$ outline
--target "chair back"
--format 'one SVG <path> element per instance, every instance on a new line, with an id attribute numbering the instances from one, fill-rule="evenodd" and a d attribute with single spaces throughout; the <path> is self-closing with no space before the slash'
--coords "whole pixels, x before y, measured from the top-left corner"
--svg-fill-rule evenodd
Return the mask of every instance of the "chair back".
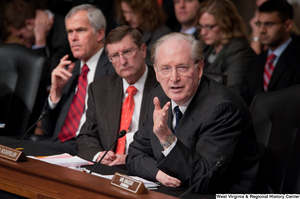
<path id="1" fill-rule="evenodd" d="M 281 90 L 270 92 L 263 92 L 256 95 L 252 102 L 250 108 L 253 118 L 253 122 L 258 142 L 260 146 L 261 156 L 261 171 L 264 176 L 267 183 L 272 189 L 274 193 L 300 193 L 300 111 L 300 85 L 289 87 Z"/>
<path id="2" fill-rule="evenodd" d="M 202 74 L 206 76 L 207 76 L 221 84 L 225 86 L 227 86 L 227 75 L 226 75 L 219 73 L 210 73 L 206 72 Z"/>
<path id="3" fill-rule="evenodd" d="M 44 105 L 47 94 L 46 92 L 47 82 L 49 80 L 50 68 L 49 62 L 43 57 L 38 56 L 25 47 L 19 44 L 4 44 L 0 46 L 0 123 L 5 123 L 6 127 L 5 129 L 0 129 L 0 135 L 22 135 L 38 118 Z"/>

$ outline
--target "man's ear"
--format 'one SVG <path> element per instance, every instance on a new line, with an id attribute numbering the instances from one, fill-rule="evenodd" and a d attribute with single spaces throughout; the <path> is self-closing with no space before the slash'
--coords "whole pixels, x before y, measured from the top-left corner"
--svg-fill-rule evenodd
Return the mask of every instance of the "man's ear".
<path id="1" fill-rule="evenodd" d="M 97 36 L 98 34 L 97 39 L 98 42 L 102 41 L 105 35 L 105 33 L 104 28 L 101 28 L 101 29 L 97 31 Z"/>
<path id="2" fill-rule="evenodd" d="M 288 19 L 287 21 L 286 19 L 285 26 L 286 33 L 290 33 L 290 32 L 293 27 L 294 23 L 292 19 Z"/>
<path id="3" fill-rule="evenodd" d="M 32 19 L 26 19 L 25 22 L 25 28 L 28 30 L 33 30 L 35 26 L 35 19 L 34 18 Z"/>

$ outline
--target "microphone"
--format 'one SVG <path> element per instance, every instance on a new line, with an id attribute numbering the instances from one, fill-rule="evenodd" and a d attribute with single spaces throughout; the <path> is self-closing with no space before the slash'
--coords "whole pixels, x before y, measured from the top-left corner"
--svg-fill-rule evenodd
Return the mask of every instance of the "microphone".
<path id="1" fill-rule="evenodd" d="M 226 161 L 226 157 L 224 156 L 222 156 L 218 161 L 214 167 L 213 167 L 207 172 L 198 180 L 188 189 L 181 195 L 180 194 L 179 198 L 182 198 L 188 194 L 192 189 L 200 183 L 203 178 L 204 178 L 210 173 L 218 167 L 222 166 Z"/>
<path id="2" fill-rule="evenodd" d="M 19 142 L 18 142 L 14 148 L 15 150 L 19 145 L 22 141 L 23 141 L 30 130 L 41 120 L 46 117 L 47 117 L 48 113 L 48 110 L 44 110 L 38 119 L 25 133 L 21 138 Z"/>
<path id="3" fill-rule="evenodd" d="M 108 152 L 117 141 L 118 139 L 123 137 L 126 133 L 126 130 L 121 130 L 123 131 L 120 131 L 117 138 L 108 149 L 97 163 L 89 173 L 90 174 L 95 170 L 106 155 Z"/>

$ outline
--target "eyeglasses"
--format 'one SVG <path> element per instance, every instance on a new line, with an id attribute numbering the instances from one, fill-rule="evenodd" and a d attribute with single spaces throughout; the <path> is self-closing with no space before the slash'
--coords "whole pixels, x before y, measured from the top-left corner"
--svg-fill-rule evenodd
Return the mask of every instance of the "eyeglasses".
<path id="1" fill-rule="evenodd" d="M 213 25 L 209 25 L 201 26 L 203 25 L 198 25 L 197 27 L 201 32 L 201 29 L 203 29 L 207 31 L 211 31 L 212 29 L 218 25 L 219 24 L 215 24 Z"/>
<path id="2" fill-rule="evenodd" d="M 192 66 L 186 65 L 180 65 L 175 67 L 176 72 L 180 75 L 184 75 L 188 72 L 191 67 Z M 172 74 L 173 67 L 165 66 L 160 69 L 157 68 L 157 71 L 161 73 L 163 76 L 168 77 Z M 195 67 L 198 67 L 197 63 L 196 65 L 195 63 Z"/>
<path id="3" fill-rule="evenodd" d="M 113 54 L 108 57 L 110 62 L 115 62 L 119 61 L 121 55 L 123 55 L 123 57 L 127 59 L 133 56 L 136 49 L 138 49 L 138 46 L 137 48 L 124 50 L 122 53 L 119 53 Z"/>
<path id="4" fill-rule="evenodd" d="M 283 23 L 281 22 L 266 22 L 262 23 L 258 21 L 254 23 L 256 24 L 255 25 L 258 27 L 261 27 L 262 25 L 268 28 L 271 28 L 273 25 Z"/>

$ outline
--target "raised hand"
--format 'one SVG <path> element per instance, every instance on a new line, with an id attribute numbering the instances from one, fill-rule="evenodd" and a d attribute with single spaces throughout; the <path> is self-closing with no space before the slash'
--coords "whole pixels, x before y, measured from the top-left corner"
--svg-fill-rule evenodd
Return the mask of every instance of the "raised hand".
<path id="1" fill-rule="evenodd" d="M 65 55 L 60 61 L 59 65 L 54 69 L 51 75 L 51 82 L 50 97 L 51 101 L 55 103 L 59 101 L 60 98 L 62 93 L 62 89 L 72 76 L 72 72 L 75 65 L 72 61 L 68 60 L 69 55 Z M 68 65 L 70 66 L 68 66 L 66 70 L 66 67 Z"/>
<path id="2" fill-rule="evenodd" d="M 154 122 L 153 131 L 156 135 L 162 144 L 163 143 L 166 141 L 166 140 L 168 136 L 172 134 L 172 132 L 169 128 L 167 124 L 168 118 L 168 111 L 171 103 L 169 102 L 168 102 L 161 108 L 159 99 L 156 96 L 153 101 L 155 108 L 154 107 L 153 118 Z"/>

